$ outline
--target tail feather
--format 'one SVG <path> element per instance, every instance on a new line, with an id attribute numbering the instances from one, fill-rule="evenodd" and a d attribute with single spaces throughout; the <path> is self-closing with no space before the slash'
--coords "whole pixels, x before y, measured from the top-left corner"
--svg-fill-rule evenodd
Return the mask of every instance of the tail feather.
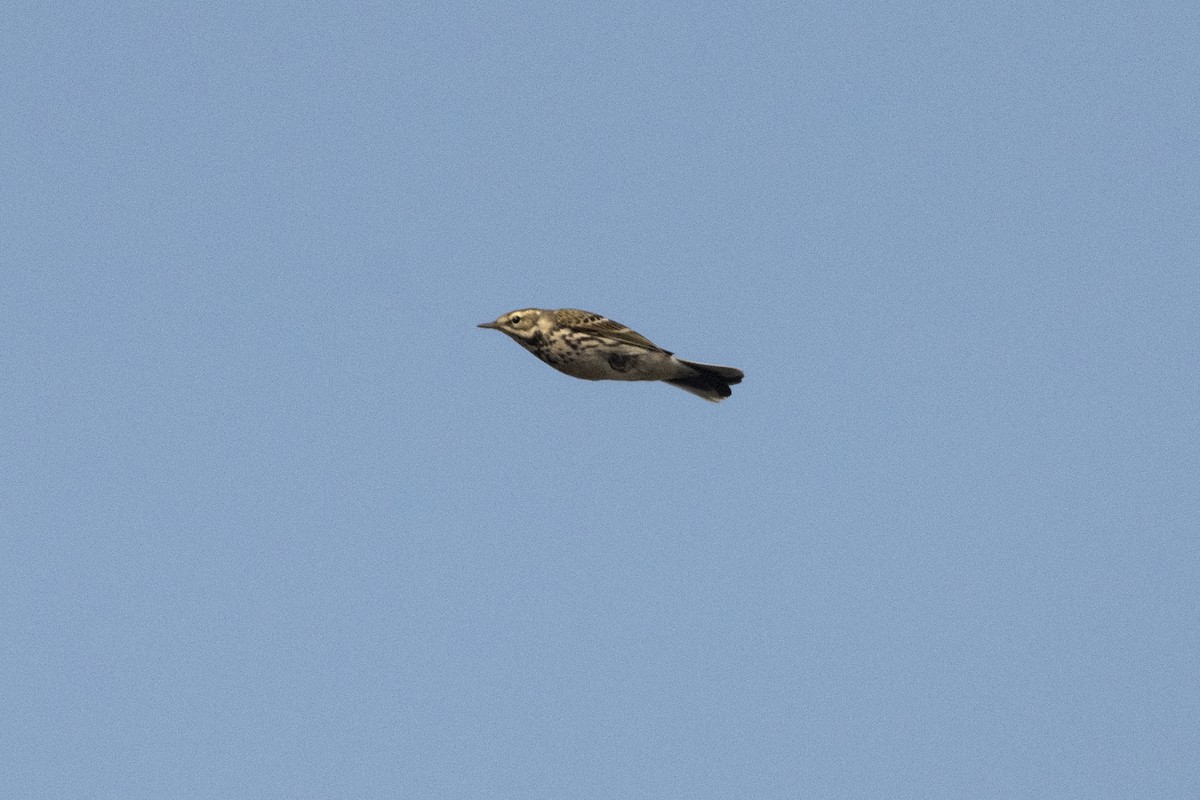
<path id="1" fill-rule="evenodd" d="M 667 382 L 712 402 L 719 402 L 732 394 L 730 386 L 740 383 L 745 376 L 741 370 L 730 367 L 702 364 L 679 359 L 679 362 L 693 370 L 694 374 L 672 379 Z"/>

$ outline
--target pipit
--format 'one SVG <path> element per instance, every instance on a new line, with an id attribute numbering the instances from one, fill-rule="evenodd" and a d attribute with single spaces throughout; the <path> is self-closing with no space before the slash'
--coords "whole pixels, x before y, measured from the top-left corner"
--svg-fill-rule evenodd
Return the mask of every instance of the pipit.
<path id="1" fill-rule="evenodd" d="M 736 368 L 704 364 L 679 359 L 629 328 L 600 315 L 576 309 L 531 309 L 515 310 L 479 327 L 500 330 L 553 368 L 573 377 L 590 380 L 663 381 L 713 402 L 719 402 L 731 394 L 730 386 L 742 381 L 744 373 Z"/>

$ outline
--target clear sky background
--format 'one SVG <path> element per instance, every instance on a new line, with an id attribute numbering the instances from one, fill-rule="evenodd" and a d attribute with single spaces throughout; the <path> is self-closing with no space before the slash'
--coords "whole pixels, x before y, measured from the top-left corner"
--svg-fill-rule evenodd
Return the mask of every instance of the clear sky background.
<path id="1" fill-rule="evenodd" d="M 1196 3 L 837 3 L 11 4 L 0 23 L 0 626 L 0 796 L 7 798 L 1196 798 L 1200 792 L 1200 21 Z M 742 367 L 748 377 L 719 407 L 662 384 L 587 383 L 558 374 L 480 322 L 520 306 L 581 307 L 615 318 L 686 358 Z"/>

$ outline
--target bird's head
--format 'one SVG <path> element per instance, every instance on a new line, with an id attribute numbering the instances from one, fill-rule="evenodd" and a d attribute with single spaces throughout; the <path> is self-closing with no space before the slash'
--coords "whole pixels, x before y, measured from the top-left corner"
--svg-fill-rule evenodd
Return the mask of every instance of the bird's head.
<path id="1" fill-rule="evenodd" d="M 537 328 L 544 312 L 539 309 L 521 309 L 504 314 L 493 322 L 483 323 L 477 327 L 499 330 L 514 338 L 519 339 L 529 337 Z"/>

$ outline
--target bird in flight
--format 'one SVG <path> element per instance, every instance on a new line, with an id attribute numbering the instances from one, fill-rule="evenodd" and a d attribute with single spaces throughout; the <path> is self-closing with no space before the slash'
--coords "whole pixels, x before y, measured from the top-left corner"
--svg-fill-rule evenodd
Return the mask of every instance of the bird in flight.
<path id="1" fill-rule="evenodd" d="M 742 381 L 744 374 L 740 369 L 686 361 L 659 347 L 630 328 L 597 314 L 576 309 L 546 309 L 528 308 L 505 313 L 493 322 L 482 323 L 478 327 L 499 330 L 555 369 L 574 377 L 589 380 L 664 381 L 713 402 L 719 402 L 731 395 L 730 386 Z"/>

